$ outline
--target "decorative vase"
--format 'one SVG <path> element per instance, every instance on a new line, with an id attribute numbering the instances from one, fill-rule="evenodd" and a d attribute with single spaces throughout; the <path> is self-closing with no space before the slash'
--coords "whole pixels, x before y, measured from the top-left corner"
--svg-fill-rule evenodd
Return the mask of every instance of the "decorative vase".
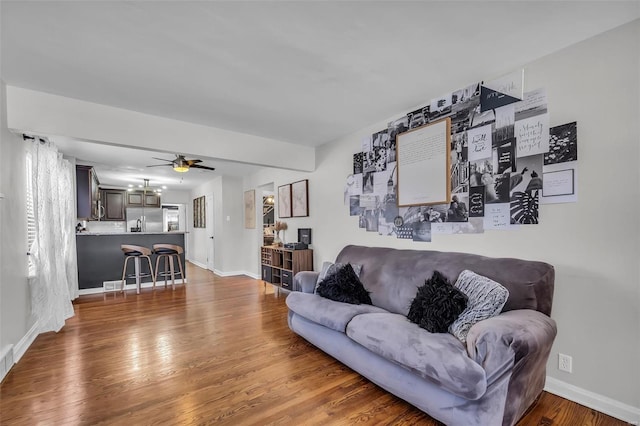
<path id="1" fill-rule="evenodd" d="M 276 246 L 280 246 L 282 245 L 282 241 L 280 238 L 280 232 L 278 231 L 276 231 L 273 241 L 273 245 Z"/>

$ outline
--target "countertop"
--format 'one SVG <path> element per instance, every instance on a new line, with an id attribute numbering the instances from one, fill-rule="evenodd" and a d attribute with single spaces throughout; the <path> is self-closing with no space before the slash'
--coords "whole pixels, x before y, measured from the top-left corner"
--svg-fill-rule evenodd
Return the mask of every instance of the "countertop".
<path id="1" fill-rule="evenodd" d="M 97 236 L 120 235 L 164 235 L 185 234 L 185 231 L 173 231 L 169 232 L 77 232 L 76 235 L 79 236 L 86 236 L 84 235 L 93 236 Z"/>

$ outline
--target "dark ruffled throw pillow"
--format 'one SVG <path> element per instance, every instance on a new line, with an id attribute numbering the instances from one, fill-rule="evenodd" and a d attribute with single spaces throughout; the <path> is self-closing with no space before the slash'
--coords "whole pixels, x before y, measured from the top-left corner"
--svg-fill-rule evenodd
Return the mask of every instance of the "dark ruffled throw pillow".
<path id="1" fill-rule="evenodd" d="M 418 288 L 417 294 L 411 304 L 407 318 L 421 327 L 432 333 L 443 333 L 447 332 L 449 327 L 465 309 L 467 305 L 467 296 L 455 287 L 439 272 L 435 271 L 431 279 L 426 280 L 424 285 Z"/>
<path id="2" fill-rule="evenodd" d="M 344 267 L 340 268 L 334 273 L 327 276 L 324 280 L 319 283 L 316 293 L 321 296 L 335 301 L 353 304 L 372 304 L 371 298 L 356 274 L 353 268 L 350 264 L 346 264 Z"/>

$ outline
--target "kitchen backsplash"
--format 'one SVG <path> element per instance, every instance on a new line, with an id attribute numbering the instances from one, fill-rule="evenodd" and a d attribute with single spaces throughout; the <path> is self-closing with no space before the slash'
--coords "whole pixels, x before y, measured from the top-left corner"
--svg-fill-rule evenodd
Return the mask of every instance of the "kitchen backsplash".
<path id="1" fill-rule="evenodd" d="M 100 233 L 115 233 L 126 232 L 126 222 L 122 221 L 87 221 L 87 232 Z"/>

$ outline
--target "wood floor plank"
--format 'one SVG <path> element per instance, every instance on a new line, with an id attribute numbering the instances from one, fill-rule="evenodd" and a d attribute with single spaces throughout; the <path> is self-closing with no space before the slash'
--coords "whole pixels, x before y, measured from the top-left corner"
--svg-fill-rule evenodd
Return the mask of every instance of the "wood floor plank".
<path id="1" fill-rule="evenodd" d="M 131 291 L 82 296 L 74 303 L 75 314 L 59 333 L 46 333 L 39 336 L 0 385 L 0 425 L 96 425 L 181 424 L 260 425 L 342 425 L 346 424 L 441 425 L 436 420 L 378 387 L 290 331 L 287 324 L 286 293 L 247 277 L 221 277 L 187 263 L 188 285 L 142 289 L 141 295 Z M 537 404 L 518 425 L 573 425 L 618 426 L 624 423 L 603 414 L 544 392 Z"/>

